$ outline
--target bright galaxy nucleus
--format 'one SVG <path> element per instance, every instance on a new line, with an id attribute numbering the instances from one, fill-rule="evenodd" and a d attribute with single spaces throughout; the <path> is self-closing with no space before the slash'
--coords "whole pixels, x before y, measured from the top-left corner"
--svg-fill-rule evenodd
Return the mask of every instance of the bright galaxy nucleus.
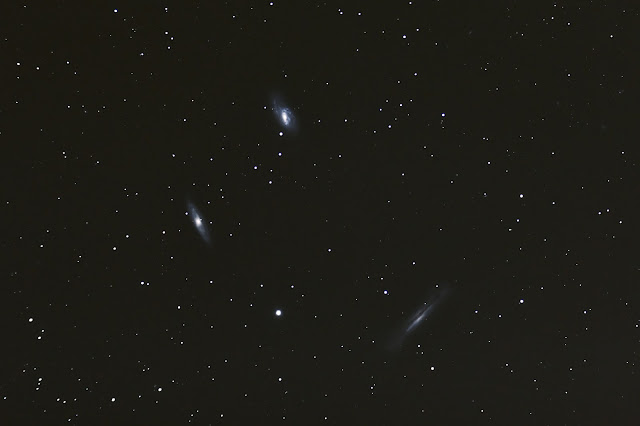
<path id="1" fill-rule="evenodd" d="M 272 96 L 272 110 L 277 121 L 282 128 L 290 133 L 293 133 L 297 131 L 297 126 L 296 117 L 292 109 L 286 105 L 283 99 L 279 96 Z"/>
<path id="2" fill-rule="evenodd" d="M 211 240 L 208 226 L 201 214 L 195 205 L 191 201 L 187 201 L 187 210 L 186 214 L 190 219 L 196 230 L 205 243 L 208 245 L 211 243 Z"/>
<path id="3" fill-rule="evenodd" d="M 283 125 L 287 126 L 290 125 L 291 121 L 291 113 L 288 108 L 285 108 L 281 111 L 280 116 L 281 120 Z"/>

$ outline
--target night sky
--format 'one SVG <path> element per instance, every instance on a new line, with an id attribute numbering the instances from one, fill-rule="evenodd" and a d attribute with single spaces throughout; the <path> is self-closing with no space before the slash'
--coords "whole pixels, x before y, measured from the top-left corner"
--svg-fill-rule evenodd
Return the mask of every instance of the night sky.
<path id="1" fill-rule="evenodd" d="M 0 29 L 2 92 L 0 99 L 2 258 L 1 304 L 0 424 L 290 424 L 374 425 L 453 424 L 638 424 L 640 417 L 640 250 L 639 43 L 640 8 L 631 2 L 425 2 L 373 2 L 356 7 L 348 2 L 102 2 L 82 7 L 61 1 L 4 7 Z"/>

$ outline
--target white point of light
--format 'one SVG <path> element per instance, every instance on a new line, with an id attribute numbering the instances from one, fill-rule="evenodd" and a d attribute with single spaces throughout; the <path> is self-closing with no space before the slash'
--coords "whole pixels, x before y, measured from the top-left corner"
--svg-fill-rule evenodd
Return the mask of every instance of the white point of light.
<path id="1" fill-rule="evenodd" d="M 275 315 L 277 316 L 281 316 L 282 315 L 282 311 L 279 309 L 275 311 Z"/>

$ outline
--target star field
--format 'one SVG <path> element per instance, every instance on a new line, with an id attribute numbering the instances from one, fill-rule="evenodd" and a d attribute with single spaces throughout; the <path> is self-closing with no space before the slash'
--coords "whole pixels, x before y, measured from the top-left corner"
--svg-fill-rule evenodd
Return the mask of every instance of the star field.
<path id="1" fill-rule="evenodd" d="M 638 7 L 632 4 L 592 2 L 454 3 L 449 2 L 285 3 L 268 1 L 98 5 L 73 6 L 62 2 L 10 5 L 0 26 L 4 81 L 0 107 L 3 184 L 1 194 L 3 273 L 1 321 L 5 328 L 0 375 L 0 424 L 424 425 L 637 424 L 640 415 L 638 378 L 640 358 L 639 166 L 638 131 Z"/>

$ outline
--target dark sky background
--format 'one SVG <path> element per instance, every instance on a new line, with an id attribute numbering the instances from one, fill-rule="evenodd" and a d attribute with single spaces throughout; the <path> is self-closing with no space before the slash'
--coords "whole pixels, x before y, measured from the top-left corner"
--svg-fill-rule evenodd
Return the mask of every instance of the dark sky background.
<path id="1" fill-rule="evenodd" d="M 626 2 L 369 2 L 361 6 L 330 2 L 106 2 L 84 6 L 58 1 L 3 8 L 0 30 L 2 93 L 0 97 L 2 273 L 0 318 L 3 331 L 0 371 L 0 423 L 5 424 L 288 424 L 295 425 L 532 424 L 637 424 L 640 413 L 640 319 L 638 89 L 639 7 Z"/>

